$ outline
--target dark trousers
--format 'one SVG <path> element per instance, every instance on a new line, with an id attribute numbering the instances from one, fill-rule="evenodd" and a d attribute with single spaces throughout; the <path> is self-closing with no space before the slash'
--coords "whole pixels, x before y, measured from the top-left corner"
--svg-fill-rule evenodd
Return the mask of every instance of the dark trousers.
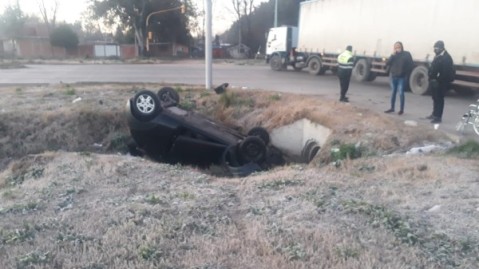
<path id="1" fill-rule="evenodd" d="M 345 98 L 349 87 L 352 70 L 350 69 L 345 69 L 339 68 L 338 71 L 338 75 L 340 83 L 340 97 L 341 99 Z"/>
<path id="2" fill-rule="evenodd" d="M 442 119 L 443 112 L 444 108 L 444 100 L 445 94 L 447 91 L 449 87 L 449 83 L 439 82 L 435 80 L 431 80 L 433 81 L 430 81 L 431 92 L 433 101 L 433 110 L 432 115 L 437 119 Z"/>

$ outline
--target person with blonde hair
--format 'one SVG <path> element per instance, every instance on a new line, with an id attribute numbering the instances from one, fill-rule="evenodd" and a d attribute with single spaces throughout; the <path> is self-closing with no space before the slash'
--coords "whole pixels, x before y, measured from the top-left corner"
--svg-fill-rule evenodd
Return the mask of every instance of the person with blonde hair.
<path id="1" fill-rule="evenodd" d="M 413 60 L 411 55 L 408 51 L 404 51 L 403 43 L 399 41 L 394 44 L 394 48 L 393 53 L 386 63 L 386 66 L 389 67 L 390 79 L 390 84 L 392 92 L 390 100 L 390 108 L 384 112 L 387 113 L 393 113 L 395 110 L 396 96 L 399 91 L 400 103 L 400 109 L 398 113 L 400 115 L 404 114 L 405 98 L 405 89 L 408 78 L 413 68 Z"/>

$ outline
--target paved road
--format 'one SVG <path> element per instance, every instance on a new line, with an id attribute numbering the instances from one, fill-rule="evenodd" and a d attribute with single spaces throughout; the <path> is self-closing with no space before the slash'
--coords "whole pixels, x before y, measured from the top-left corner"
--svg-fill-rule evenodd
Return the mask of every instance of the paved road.
<path id="1" fill-rule="evenodd" d="M 133 64 L 89 65 L 85 64 L 71 65 L 30 65 L 23 69 L 14 69 L 0 70 L 0 84 L 45 84 L 87 82 L 114 82 L 137 83 L 149 82 L 158 83 L 205 84 L 205 65 L 200 61 L 188 61 L 163 64 Z M 217 85 L 228 81 L 231 86 L 247 89 L 257 89 L 297 93 L 311 95 L 319 95 L 329 99 L 338 99 L 339 85 L 337 78 L 331 74 L 318 77 L 312 76 L 305 72 L 296 72 L 292 70 L 283 72 L 271 71 L 266 65 L 244 65 L 221 63 L 215 63 L 213 67 L 213 84 Z M 349 97 L 352 105 L 367 107 L 376 111 L 381 112 L 389 108 L 389 100 L 390 94 L 387 78 L 379 78 L 373 83 L 361 83 L 351 82 Z M 452 134 L 457 134 L 454 129 L 457 122 L 470 104 L 476 100 L 478 96 L 457 96 L 453 93 L 446 98 L 446 104 L 443 121 L 439 128 Z M 423 128 L 434 128 L 427 121 L 420 118 L 431 114 L 432 101 L 430 96 L 418 96 L 407 92 L 405 113 L 403 116 L 389 115 L 393 117 L 400 117 L 401 119 L 418 121 Z M 466 138 L 478 138 L 470 128 L 466 133 Z"/>

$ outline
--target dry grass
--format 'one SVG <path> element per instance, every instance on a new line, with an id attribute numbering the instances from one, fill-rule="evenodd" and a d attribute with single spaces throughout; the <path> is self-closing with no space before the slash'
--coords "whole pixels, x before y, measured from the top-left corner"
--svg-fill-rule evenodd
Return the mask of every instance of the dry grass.
<path id="1" fill-rule="evenodd" d="M 479 268 L 479 234 L 477 230 L 479 209 L 478 162 L 445 155 L 380 157 L 384 153 L 404 151 L 408 146 L 446 139 L 440 134 L 402 125 L 390 118 L 362 109 L 309 96 L 232 90 L 226 98 L 202 90 L 180 86 L 183 105 L 192 107 L 212 117 L 216 117 L 233 126 L 241 126 L 245 132 L 257 124 L 270 129 L 305 118 L 324 125 L 334 130 L 333 136 L 314 165 L 308 167 L 294 164 L 242 178 L 224 178 L 211 176 L 190 167 L 165 165 L 127 156 L 109 154 L 118 152 L 128 131 L 125 125 L 123 113 L 125 102 L 139 88 L 126 85 L 59 85 L 55 87 L 3 89 L 6 98 L 0 99 L 0 159 L 4 166 L 0 173 L 0 268 L 339 268 Z M 354 160 L 344 159 L 339 166 L 327 165 L 331 146 L 359 142 L 369 152 L 374 152 L 378 157 L 368 156 Z M 161 85 L 141 85 L 147 88 L 158 89 Z M 93 148 L 94 143 L 104 144 L 102 148 Z M 82 101 L 72 104 L 78 96 Z"/>
<path id="2" fill-rule="evenodd" d="M 16 192 L 17 198 L 1 197 L 0 240 L 0 259 L 2 268 L 49 267 L 76 268 L 80 267 L 109 268 L 282 268 L 472 268 L 477 265 L 479 235 L 469 228 L 477 224 L 477 218 L 466 215 L 473 206 L 471 198 L 477 187 L 471 189 L 469 176 L 478 173 L 476 163 L 451 159 L 451 164 L 461 164 L 462 174 L 457 178 L 457 171 L 435 174 L 425 174 L 422 179 L 412 180 L 406 175 L 396 173 L 400 165 L 415 167 L 417 161 L 405 159 L 392 162 L 392 168 L 384 165 L 385 161 L 381 159 L 351 161 L 349 168 L 330 169 L 308 169 L 303 166 L 286 167 L 240 179 L 214 178 L 185 167 L 151 163 L 138 158 L 107 155 L 68 153 L 49 153 L 15 161 L 1 176 L 9 177 L 25 171 L 24 182 L 2 190 Z M 378 220 L 376 216 L 386 217 L 401 224 L 400 229 Z M 376 165 L 378 172 L 370 173 L 359 169 L 364 163 Z M 433 157 L 424 157 L 421 161 L 430 164 L 430 169 L 440 168 Z M 403 229 L 417 237 L 416 243 L 404 241 Z M 444 206 L 441 210 L 431 213 L 424 211 L 439 201 Z M 453 186 L 456 195 L 445 200 L 443 191 Z M 29 173 L 32 167 L 42 168 L 44 172 L 38 178 Z M 431 193 L 426 196 L 422 193 L 426 190 Z M 448 216 L 454 210 L 454 218 Z M 33 159 L 41 160 L 34 165 Z M 455 174 L 454 182 L 449 178 Z"/>

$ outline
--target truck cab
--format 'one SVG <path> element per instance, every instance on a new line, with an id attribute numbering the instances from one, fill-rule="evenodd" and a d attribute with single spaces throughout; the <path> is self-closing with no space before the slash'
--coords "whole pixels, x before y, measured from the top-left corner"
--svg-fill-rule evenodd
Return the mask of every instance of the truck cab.
<path id="1" fill-rule="evenodd" d="M 275 27 L 270 29 L 267 36 L 266 49 L 266 62 L 270 64 L 271 68 L 276 71 L 285 70 L 289 64 L 296 70 L 300 70 L 305 67 L 305 56 L 301 53 L 296 52 L 296 48 L 298 44 L 298 28 L 293 26 L 282 26 L 280 27 Z"/>

